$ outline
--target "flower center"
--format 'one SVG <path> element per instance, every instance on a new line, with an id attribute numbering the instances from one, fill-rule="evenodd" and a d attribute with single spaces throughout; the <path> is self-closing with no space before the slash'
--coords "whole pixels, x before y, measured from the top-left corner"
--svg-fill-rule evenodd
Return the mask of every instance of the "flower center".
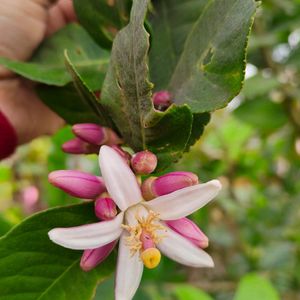
<path id="1" fill-rule="evenodd" d="M 147 217 L 140 217 L 137 212 L 136 216 L 137 224 L 133 226 L 126 225 L 122 225 L 123 228 L 128 231 L 129 235 L 126 239 L 126 243 L 129 247 L 132 255 L 139 251 L 141 259 L 146 267 L 151 269 L 157 267 L 161 259 L 161 255 L 159 251 L 156 246 L 161 240 L 164 236 L 157 233 L 159 231 L 165 228 L 158 222 L 159 218 L 157 213 L 150 211 Z"/>

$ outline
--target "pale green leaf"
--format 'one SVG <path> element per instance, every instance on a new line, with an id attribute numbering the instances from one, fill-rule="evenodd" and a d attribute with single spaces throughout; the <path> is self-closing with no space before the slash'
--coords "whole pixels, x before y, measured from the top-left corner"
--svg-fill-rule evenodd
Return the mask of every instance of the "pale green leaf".
<path id="1" fill-rule="evenodd" d="M 47 39 L 42 43 L 29 62 L 14 61 L 4 58 L 0 58 L 0 63 L 16 73 L 31 80 L 51 85 L 61 86 L 65 85 L 71 81 L 71 77 L 65 67 L 64 52 L 67 49 L 74 64 L 88 84 L 94 90 L 100 89 L 106 72 L 109 59 L 109 53 L 98 46 L 92 39 L 84 29 L 77 24 L 70 24 L 62 29 L 51 37 Z"/>

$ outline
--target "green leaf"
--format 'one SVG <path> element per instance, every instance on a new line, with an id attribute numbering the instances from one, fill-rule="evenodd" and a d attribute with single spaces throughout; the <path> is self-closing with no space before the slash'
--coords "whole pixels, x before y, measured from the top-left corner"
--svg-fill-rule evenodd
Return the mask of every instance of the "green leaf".
<path id="1" fill-rule="evenodd" d="M 234 298 L 234 300 L 251 300 L 255 299 L 274 300 L 278 300 L 280 299 L 278 293 L 272 285 L 268 280 L 258 275 L 254 274 L 250 274 L 245 276 L 244 276 L 239 284 L 239 286 L 236 294 Z"/>
<path id="2" fill-rule="evenodd" d="M 234 112 L 235 116 L 239 118 L 243 122 L 250 124 L 254 128 L 263 134 L 267 134 L 271 133 L 285 125 L 287 123 L 288 119 L 281 104 L 275 103 L 267 99 L 262 98 L 258 98 L 254 100 L 250 100 L 246 101 L 239 106 Z"/>
<path id="3" fill-rule="evenodd" d="M 181 300 L 213 300 L 211 296 L 201 290 L 189 285 L 179 285 L 174 289 L 174 293 L 176 297 L 176 299 Z"/>
<path id="4" fill-rule="evenodd" d="M 68 55 L 67 50 L 65 53 L 65 61 L 67 69 L 71 75 L 76 89 L 83 102 L 85 102 L 90 108 L 98 117 L 99 119 L 97 123 L 102 124 L 100 125 L 109 127 L 113 128 L 114 127 L 112 121 L 109 117 L 105 110 L 99 102 L 94 92 L 88 86 L 88 85 L 81 76 L 77 70 L 76 67 L 71 61 Z"/>
<path id="5" fill-rule="evenodd" d="M 197 114 L 193 114 L 193 121 L 191 133 L 190 137 L 186 146 L 185 152 L 188 152 L 191 146 L 195 144 L 202 134 L 204 130 L 204 127 L 209 123 L 210 119 L 210 114 L 208 113 L 199 113 Z"/>
<path id="6" fill-rule="evenodd" d="M 131 0 L 74 0 L 74 7 L 76 11 L 76 14 L 80 22 L 91 35 L 95 40 L 98 44 L 105 48 L 111 48 L 113 40 L 118 30 L 119 30 L 128 23 Z"/>
<path id="7" fill-rule="evenodd" d="M 32 80 L 50 85 L 63 86 L 72 81 L 71 77 L 65 67 L 64 52 L 67 48 L 70 57 L 78 70 L 89 86 L 94 90 L 100 89 L 106 72 L 109 59 L 109 53 L 98 46 L 91 38 L 83 28 L 76 24 L 70 24 L 49 38 L 44 41 L 29 62 L 25 62 L 13 61 L 6 58 L 0 58 L 0 64 L 22 76 Z"/>
<path id="8" fill-rule="evenodd" d="M 247 98 L 251 98 L 252 99 L 258 97 L 264 96 L 271 92 L 273 90 L 279 87 L 280 87 L 281 83 L 274 77 L 266 77 L 261 74 L 258 74 L 246 80 L 245 84 L 242 91 L 243 95 Z"/>
<path id="9" fill-rule="evenodd" d="M 208 0 L 188 0 L 184 1 L 168 0 L 157 0 L 152 2 L 154 8 L 148 18 L 152 27 L 153 37 L 149 54 L 150 64 L 149 62 L 151 78 L 155 86 L 155 90 L 162 90 L 166 88 L 172 76 L 184 47 L 185 41 L 194 24 L 201 14 Z"/>
<path id="10" fill-rule="evenodd" d="M 134 0 L 133 3 L 130 22 L 126 27 L 119 32 L 114 41 L 112 50 L 110 66 L 104 82 L 101 98 L 101 103 L 109 113 L 126 143 L 136 151 L 144 149 L 150 149 L 160 156 L 162 161 L 162 165 L 168 164 L 172 161 L 176 161 L 182 154 L 185 149 L 191 133 L 193 119 L 190 109 L 186 106 L 178 107 L 174 105 L 169 108 L 166 112 L 162 112 L 154 110 L 151 97 L 152 85 L 148 78 L 148 65 L 147 65 L 149 45 L 149 35 L 144 27 L 144 21 L 149 2 L 148 0 L 144 0 L 140 1 Z"/>
<path id="11" fill-rule="evenodd" d="M 166 113 L 162 113 L 162 117 L 157 124 L 145 129 L 146 148 L 158 155 L 158 165 L 156 169 L 157 172 L 164 169 L 174 162 L 178 161 L 181 157 L 186 148 L 192 129 L 193 115 L 187 105 L 180 107 L 171 106 Z"/>
<path id="12" fill-rule="evenodd" d="M 76 251 L 68 250 L 53 243 L 49 239 L 47 233 L 50 229 L 57 227 L 68 227 L 91 223 L 96 221 L 93 210 L 93 204 L 89 203 L 60 208 L 52 209 L 35 215 L 29 218 L 16 227 L 0 240 L 0 300 L 67 300 L 71 299 L 76 300 L 85 300 L 92 299 L 97 283 L 108 277 L 112 272 L 114 259 L 111 258 L 97 268 L 90 272 L 83 272 L 78 265 L 83 251 Z"/>
<path id="13" fill-rule="evenodd" d="M 56 87 L 44 85 L 37 86 L 37 92 L 41 100 L 49 107 L 64 119 L 68 123 L 72 125 L 78 123 L 83 123 L 88 122 L 99 123 L 100 121 L 99 117 L 91 107 L 84 101 L 82 99 L 75 88 L 72 83 L 71 83 L 66 86 L 62 87 Z"/>
<path id="14" fill-rule="evenodd" d="M 240 91 L 244 77 L 245 61 L 245 51 L 249 34 L 257 4 L 254 0 L 209 0 L 204 8 L 204 1 L 187 1 L 183 2 L 171 0 L 164 0 L 153 3 L 156 9 L 152 22 L 153 26 L 153 46 L 150 53 L 151 63 L 151 78 L 159 89 L 166 88 L 172 92 L 176 105 L 185 103 L 190 106 L 193 113 L 210 112 L 225 106 Z M 194 14 L 188 14 L 194 7 Z M 169 78 L 168 83 L 163 78 Z M 196 19 L 196 12 L 199 17 Z"/>

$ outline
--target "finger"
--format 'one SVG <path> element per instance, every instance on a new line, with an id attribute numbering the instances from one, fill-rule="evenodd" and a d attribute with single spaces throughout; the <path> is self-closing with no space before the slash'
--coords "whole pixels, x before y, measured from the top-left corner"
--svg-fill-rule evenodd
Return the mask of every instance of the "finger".
<path id="1" fill-rule="evenodd" d="M 0 81 L 0 109 L 6 116 L 17 132 L 18 141 L 19 145 L 25 143 L 41 135 L 49 135 L 55 133 L 59 128 L 63 126 L 64 121 L 40 101 L 32 88 L 28 82 L 16 78 Z"/>
<path id="2" fill-rule="evenodd" d="M 73 22 L 77 20 L 72 0 L 60 0 L 58 3 L 49 9 L 49 15 L 46 34 L 48 36 L 52 34 L 62 28 L 67 24 Z"/>
<path id="3" fill-rule="evenodd" d="M 37 47 L 44 37 L 46 28 L 47 14 L 47 10 L 35 1 L 0 0 L 0 56 L 6 57 L 17 60 L 26 60 L 31 56 L 35 48 Z M 2 68 L 0 71 L 0 77 L 8 74 Z"/>

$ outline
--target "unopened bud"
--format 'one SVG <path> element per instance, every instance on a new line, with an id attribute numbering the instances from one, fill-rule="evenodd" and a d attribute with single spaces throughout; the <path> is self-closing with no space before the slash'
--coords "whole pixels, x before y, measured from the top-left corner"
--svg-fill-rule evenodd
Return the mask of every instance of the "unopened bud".
<path id="1" fill-rule="evenodd" d="M 80 198 L 89 199 L 94 199 L 99 195 L 106 191 L 106 189 L 103 180 L 99 177 L 86 173 L 80 171 L 68 170 L 60 170 L 51 172 L 48 176 L 49 182 L 55 186 L 61 189 L 72 196 Z"/>
<path id="2" fill-rule="evenodd" d="M 108 145 L 112 145 L 119 144 L 122 142 L 121 140 L 111 129 L 104 127 L 98 125 L 93 123 L 84 123 L 80 124 L 77 124 L 73 125 L 72 129 L 75 135 L 81 139 L 89 143 L 100 146 L 104 144 Z"/>
<path id="3" fill-rule="evenodd" d="M 116 245 L 116 241 L 114 241 L 104 246 L 94 249 L 85 250 L 83 254 L 80 262 L 80 266 L 82 270 L 87 272 L 93 269 L 108 257 L 108 256 Z"/>
<path id="4" fill-rule="evenodd" d="M 165 221 L 166 224 L 173 230 L 190 241 L 197 246 L 204 249 L 208 247 L 209 241 L 208 237 L 204 234 L 194 222 L 187 218 L 181 218 L 181 219 L 169 221 Z"/>
<path id="5" fill-rule="evenodd" d="M 62 146 L 62 150 L 67 153 L 74 154 L 98 154 L 99 152 L 99 146 L 93 145 L 90 144 L 86 142 L 79 138 L 75 138 L 65 142 Z"/>
<path id="6" fill-rule="evenodd" d="M 118 145 L 114 145 L 110 147 L 113 148 L 125 161 L 128 165 L 130 165 L 131 157 L 130 153 L 124 150 L 119 146 Z"/>
<path id="7" fill-rule="evenodd" d="M 172 100 L 172 98 L 171 94 L 167 91 L 166 90 L 162 90 L 162 91 L 157 92 L 153 94 L 153 103 L 156 109 L 162 110 L 166 110 L 172 103 L 171 98 Z"/>
<path id="8" fill-rule="evenodd" d="M 155 169 L 157 165 L 157 158 L 155 154 L 151 152 L 146 150 L 146 151 L 139 152 L 134 155 L 131 160 L 131 166 L 133 170 L 136 174 L 148 174 L 152 173 Z"/>
<path id="9" fill-rule="evenodd" d="M 117 210 L 115 202 L 110 198 L 106 197 L 108 198 L 97 198 L 95 202 L 95 213 L 97 217 L 101 220 L 110 220 L 114 218 L 117 214 Z"/>
<path id="10" fill-rule="evenodd" d="M 151 177 L 144 181 L 142 185 L 142 193 L 145 200 L 150 200 L 156 197 L 168 194 L 180 189 L 195 185 L 199 183 L 198 177 L 194 173 L 188 172 L 172 172 L 156 178 Z"/>
<path id="11" fill-rule="evenodd" d="M 144 199 L 147 201 L 151 200 L 157 197 L 153 190 L 153 184 L 157 177 L 149 177 L 142 183 L 141 188 L 142 194 Z"/>

